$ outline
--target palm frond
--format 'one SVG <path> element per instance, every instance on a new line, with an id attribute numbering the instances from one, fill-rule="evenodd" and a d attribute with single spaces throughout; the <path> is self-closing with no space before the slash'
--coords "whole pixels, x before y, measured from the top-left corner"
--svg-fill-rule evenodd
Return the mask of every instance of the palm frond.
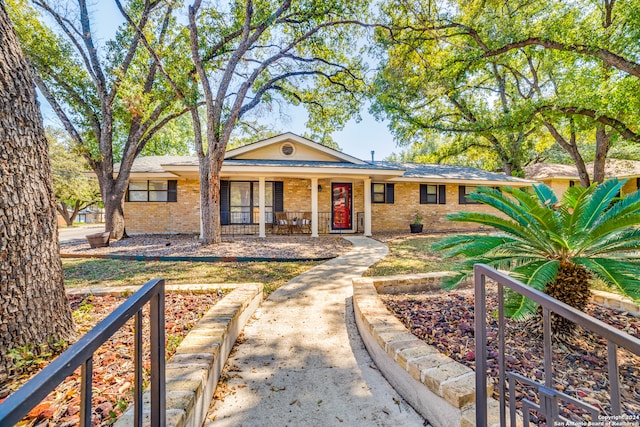
<path id="1" fill-rule="evenodd" d="M 532 222 L 533 220 L 526 209 L 519 205 L 508 199 L 499 191 L 492 188 L 485 187 L 481 187 L 476 191 L 468 196 L 469 199 L 488 205 L 501 212 L 513 219 L 522 226 L 526 226 Z"/>
<path id="2" fill-rule="evenodd" d="M 596 185 L 594 182 L 589 188 L 577 187 L 570 187 L 562 196 L 562 203 L 563 208 L 561 211 L 563 218 L 564 227 L 568 230 L 575 230 L 577 222 L 578 223 L 586 210 L 591 198 L 591 195 L 595 189 Z"/>
<path id="3" fill-rule="evenodd" d="M 530 219 L 530 223 L 537 223 L 540 230 L 553 233 L 560 235 L 563 229 L 562 224 L 556 212 L 552 207 L 554 205 L 547 205 L 541 200 L 534 199 L 531 195 L 519 189 L 515 189 L 508 187 L 504 189 L 504 191 L 518 201 L 526 210 L 526 216 Z"/>
<path id="4" fill-rule="evenodd" d="M 586 247 L 594 245 L 599 241 L 605 239 L 609 236 L 620 232 L 631 227 L 634 227 L 640 224 L 640 212 L 635 212 L 620 217 L 612 218 L 606 222 L 602 221 L 596 226 L 590 230 L 587 236 L 588 240 L 581 244 Z"/>
<path id="5" fill-rule="evenodd" d="M 618 251 L 623 251 L 636 250 L 640 249 L 640 229 L 634 229 L 624 229 L 614 232 L 608 233 L 598 238 L 593 240 L 582 250 L 576 253 L 576 256 L 583 256 L 588 257 L 600 254 L 610 253 Z"/>
<path id="6" fill-rule="evenodd" d="M 582 265 L 595 275 L 604 281 L 609 286 L 617 290 L 635 301 L 640 301 L 640 281 L 637 277 L 639 267 L 639 263 L 627 262 L 609 258 L 574 258 L 572 262 Z"/>
<path id="7" fill-rule="evenodd" d="M 553 250 L 552 246 L 543 239 L 538 236 L 529 229 L 521 226 L 517 223 L 499 217 L 495 215 L 477 212 L 460 212 L 447 215 L 448 220 L 459 222 L 471 222 L 480 224 L 495 228 L 518 238 L 532 242 L 537 244 L 541 247 Z"/>
<path id="8" fill-rule="evenodd" d="M 510 275 L 528 286 L 538 290 L 543 291 L 548 284 L 554 281 L 557 275 L 560 262 L 556 260 L 546 260 L 544 261 L 536 261 L 521 265 L 514 269 Z M 539 305 L 535 302 L 514 291 L 510 290 L 505 301 L 505 314 L 515 319 L 523 319 L 533 315 Z"/>
<path id="9" fill-rule="evenodd" d="M 451 235 L 433 243 L 430 247 L 434 250 L 440 251 L 449 249 L 456 246 L 466 244 L 475 240 L 479 236 L 473 235 Z"/>
<path id="10" fill-rule="evenodd" d="M 616 202 L 599 218 L 597 220 L 594 225 L 597 226 L 630 214 L 634 214 L 640 212 L 640 191 L 637 191 L 630 194 L 622 200 Z"/>
<path id="11" fill-rule="evenodd" d="M 532 300 L 525 297 L 509 288 L 505 288 L 505 298 L 504 303 L 505 315 L 516 320 L 524 320 L 532 316 L 537 311 L 538 304 Z"/>
<path id="12" fill-rule="evenodd" d="M 550 187 L 546 185 L 541 183 L 542 184 L 534 184 L 533 187 L 534 191 L 538 198 L 541 204 L 545 206 L 551 206 L 555 205 L 558 201 L 558 199 L 554 191 Z"/>
<path id="13" fill-rule="evenodd" d="M 626 180 L 619 181 L 618 179 L 614 178 L 596 186 L 594 191 L 590 195 L 587 202 L 584 207 L 584 211 L 580 212 L 580 217 L 576 224 L 579 229 L 588 229 L 597 221 L 610 206 L 613 201 L 618 195 L 622 187 L 626 182 Z"/>
<path id="14" fill-rule="evenodd" d="M 455 245 L 446 245 L 450 248 L 446 253 L 447 258 L 461 255 L 468 257 L 476 257 L 493 251 L 500 246 L 512 241 L 514 240 L 506 236 L 502 237 L 494 236 L 475 236 L 476 239 L 469 241 L 459 242 Z M 448 237 L 442 240 L 450 239 Z"/>

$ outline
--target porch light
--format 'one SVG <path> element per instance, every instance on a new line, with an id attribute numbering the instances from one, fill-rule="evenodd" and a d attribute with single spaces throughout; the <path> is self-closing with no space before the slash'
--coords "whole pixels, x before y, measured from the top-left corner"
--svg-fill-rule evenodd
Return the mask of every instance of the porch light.
<path id="1" fill-rule="evenodd" d="M 322 192 L 322 186 L 320 185 L 317 186 L 317 191 L 320 192 Z"/>

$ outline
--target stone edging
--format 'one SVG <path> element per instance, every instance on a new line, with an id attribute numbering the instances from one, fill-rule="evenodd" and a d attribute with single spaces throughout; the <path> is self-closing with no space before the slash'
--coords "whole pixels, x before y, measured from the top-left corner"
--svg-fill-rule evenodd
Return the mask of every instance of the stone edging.
<path id="1" fill-rule="evenodd" d="M 435 426 L 455 426 L 468 427 L 475 426 L 475 371 L 439 353 L 437 349 L 414 336 L 407 329 L 386 307 L 379 297 L 379 293 L 393 294 L 440 290 L 440 281 L 448 272 L 417 274 L 380 277 L 359 278 L 353 280 L 353 300 L 357 327 L 368 350 L 380 370 L 392 385 L 415 409 Z M 626 311 L 640 316 L 640 306 L 627 298 L 608 292 L 593 290 L 591 301 L 612 308 Z M 499 404 L 495 399 L 488 399 L 489 426 L 499 426 Z M 488 394 L 491 395 L 492 387 L 488 386 Z"/>
<path id="2" fill-rule="evenodd" d="M 635 315 L 640 316 L 640 304 L 635 304 L 632 300 L 619 295 L 603 291 L 596 290 L 592 290 L 591 300 L 596 303 L 615 309 L 626 311 Z"/>
<path id="3" fill-rule="evenodd" d="M 337 257 L 336 256 L 322 257 L 308 257 L 288 258 L 266 257 L 231 257 L 209 256 L 155 256 L 133 255 L 105 254 L 87 254 L 61 253 L 60 258 L 83 258 L 108 259 L 130 261 L 154 261 L 177 262 L 187 261 L 190 262 L 237 262 L 241 263 L 248 262 L 296 262 L 319 261 L 326 261 Z"/>
<path id="4" fill-rule="evenodd" d="M 166 362 L 166 393 L 167 425 L 179 427 L 202 426 L 223 367 L 234 344 L 245 324 L 262 302 L 263 283 L 247 283 L 235 285 L 224 284 L 204 285 L 167 285 L 165 290 L 171 292 L 210 292 L 223 289 L 234 289 L 209 310 L 190 331 L 176 350 L 176 353 Z M 120 295 L 136 291 L 138 287 L 116 287 L 92 289 L 88 292 L 97 295 L 103 294 Z M 133 410 L 131 406 L 115 423 L 116 427 L 133 426 Z M 87 289 L 82 290 L 70 290 L 69 294 L 87 294 Z M 145 422 L 149 423 L 149 413 L 145 411 Z M 145 402 L 149 402 L 149 392 L 144 395 Z"/>
<path id="5" fill-rule="evenodd" d="M 475 426 L 475 371 L 438 352 L 436 348 L 427 344 L 409 332 L 405 326 L 389 311 L 379 297 L 378 292 L 385 293 L 409 292 L 413 290 L 434 290 L 439 289 L 440 280 L 447 272 L 399 276 L 358 278 L 353 280 L 353 302 L 357 327 L 366 347 L 379 369 L 396 390 L 418 412 L 436 427 L 448 427 L 455 426 L 468 427 Z M 498 402 L 490 398 L 488 404 L 489 426 L 499 426 Z M 487 384 L 488 395 L 492 394 L 492 386 Z"/>

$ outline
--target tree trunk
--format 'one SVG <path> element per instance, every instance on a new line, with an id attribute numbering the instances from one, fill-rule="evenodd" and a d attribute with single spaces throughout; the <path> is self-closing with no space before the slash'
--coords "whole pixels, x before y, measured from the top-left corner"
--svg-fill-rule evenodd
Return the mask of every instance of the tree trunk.
<path id="1" fill-rule="evenodd" d="M 31 72 L 25 60 L 7 16 L 4 4 L 0 2 L 0 186 L 2 192 L 0 206 L 0 384 L 9 375 L 12 364 L 8 351 L 20 346 L 32 345 L 36 353 L 42 346 L 62 340 L 71 340 L 74 336 L 74 328 L 70 308 L 65 294 L 57 233 L 56 211 L 47 143 L 38 106 Z"/>
<path id="2" fill-rule="evenodd" d="M 220 171 L 217 165 L 219 162 L 210 160 L 209 155 L 205 156 L 201 156 L 199 160 L 200 170 L 201 213 L 202 229 L 202 240 L 204 245 L 216 244 L 221 242 L 220 207 Z"/>
<path id="3" fill-rule="evenodd" d="M 593 181 L 599 183 L 603 183 L 605 179 L 605 168 L 607 156 L 609 150 L 610 144 L 609 136 L 606 132 L 604 125 L 599 125 L 596 129 L 596 152 L 594 160 L 594 177 Z"/>
<path id="4" fill-rule="evenodd" d="M 111 231 L 111 238 L 117 240 L 128 237 L 125 229 L 124 206 L 124 194 L 118 194 L 114 188 L 113 181 L 104 183 L 100 182 L 105 213 L 105 231 Z"/>
<path id="5" fill-rule="evenodd" d="M 65 222 L 66 226 L 72 226 L 73 221 L 67 207 L 64 203 L 60 203 L 57 207 L 57 209 L 58 213 L 62 216 Z"/>

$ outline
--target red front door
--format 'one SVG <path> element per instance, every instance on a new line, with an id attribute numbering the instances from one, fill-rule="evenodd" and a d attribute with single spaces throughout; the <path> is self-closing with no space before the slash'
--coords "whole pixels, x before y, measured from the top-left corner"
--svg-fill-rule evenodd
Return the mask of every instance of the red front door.
<path id="1" fill-rule="evenodd" d="M 332 230 L 352 230 L 352 183 L 332 183 Z"/>

